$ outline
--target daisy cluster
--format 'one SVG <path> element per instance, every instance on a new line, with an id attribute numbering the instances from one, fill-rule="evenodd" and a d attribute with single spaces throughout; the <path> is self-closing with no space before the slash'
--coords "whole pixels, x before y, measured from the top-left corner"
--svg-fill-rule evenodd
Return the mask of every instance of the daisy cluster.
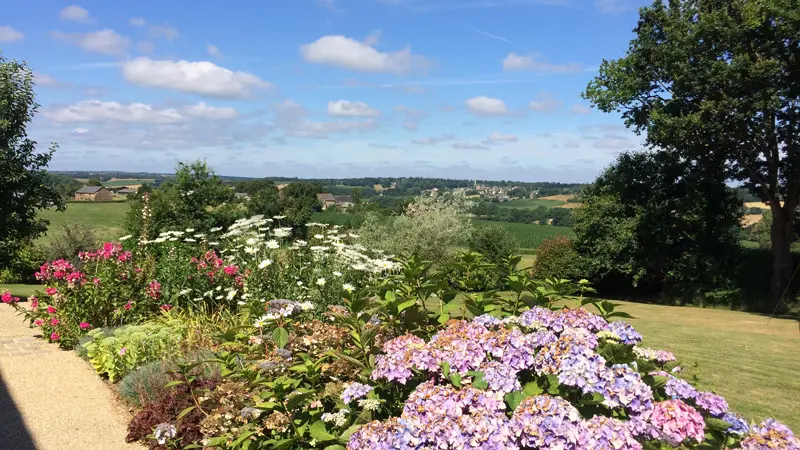
<path id="1" fill-rule="evenodd" d="M 643 338 L 628 323 L 608 321 L 583 309 L 555 311 L 535 307 L 518 317 L 502 319 L 482 315 L 471 321 L 454 321 L 427 340 L 408 334 L 386 342 L 372 372 L 371 380 L 413 386 L 399 417 L 368 423 L 351 435 L 347 449 L 532 449 L 536 448 L 641 450 L 646 442 L 666 448 L 693 447 L 704 443 L 711 418 L 729 423 L 727 433 L 748 449 L 798 448 L 796 439 L 789 428 L 771 419 L 752 429 L 741 417 L 730 411 L 724 398 L 709 392 L 702 392 L 664 370 L 641 373 L 639 367 L 665 367 L 676 358 L 669 352 L 636 347 Z M 367 385 L 351 384 L 346 396 L 349 401 L 372 391 Z M 539 386 L 533 392 L 548 388 L 548 394 L 524 394 L 529 384 Z M 621 364 L 603 357 L 622 352 Z M 459 383 L 453 383 L 449 374 L 459 374 Z"/>

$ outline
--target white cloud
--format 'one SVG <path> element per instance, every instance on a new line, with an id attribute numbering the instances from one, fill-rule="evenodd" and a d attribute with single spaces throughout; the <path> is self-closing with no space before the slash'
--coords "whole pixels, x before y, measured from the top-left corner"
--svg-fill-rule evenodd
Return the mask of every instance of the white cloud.
<path id="1" fill-rule="evenodd" d="M 53 37 L 59 40 L 66 41 L 78 46 L 87 51 L 98 53 L 118 56 L 122 56 L 128 51 L 131 42 L 129 38 L 121 35 L 110 29 L 101 30 L 87 33 L 64 33 L 57 31 L 52 33 Z"/>
<path id="2" fill-rule="evenodd" d="M 166 40 L 171 41 L 178 37 L 179 32 L 169 25 L 160 25 L 149 23 L 144 17 L 137 17 L 129 19 L 129 23 L 133 26 L 141 28 L 147 27 L 149 35 L 153 38 L 162 38 Z"/>
<path id="3" fill-rule="evenodd" d="M 554 99 L 546 94 L 539 94 L 536 99 L 529 103 L 529 107 L 532 111 L 541 112 L 552 112 L 556 110 L 562 106 L 563 102 L 559 100 Z"/>
<path id="4" fill-rule="evenodd" d="M 571 63 L 562 65 L 554 64 L 544 61 L 537 55 L 528 55 L 530 56 L 521 55 L 511 52 L 502 62 L 504 71 L 523 70 L 527 70 L 550 73 L 560 73 L 579 72 L 583 70 L 581 65 L 577 63 Z"/>
<path id="5" fill-rule="evenodd" d="M 154 50 L 154 44 L 151 43 L 146 41 L 142 41 L 137 43 L 137 50 L 141 53 L 152 53 Z"/>
<path id="6" fill-rule="evenodd" d="M 255 89 L 271 87 L 269 83 L 250 73 L 239 71 L 235 72 L 207 61 L 192 62 L 188 61 L 154 60 L 144 57 L 140 57 L 122 63 L 122 72 L 125 79 L 130 82 L 137 85 L 158 88 L 222 98 L 241 98 L 248 97 Z"/>
<path id="7" fill-rule="evenodd" d="M 222 53 L 216 45 L 212 45 L 211 44 L 207 45 L 207 51 L 209 55 L 215 58 L 220 58 L 223 56 Z"/>
<path id="8" fill-rule="evenodd" d="M 309 119 L 311 112 L 293 100 L 287 100 L 276 104 L 272 108 L 275 114 L 275 126 L 282 131 L 285 136 L 304 138 L 310 138 L 321 139 L 328 138 L 331 134 L 370 130 L 375 128 L 377 124 L 373 119 L 363 120 L 347 120 L 317 121 Z"/>
<path id="9" fill-rule="evenodd" d="M 13 42 L 25 39 L 24 38 L 24 34 L 20 32 L 9 26 L 0 26 L 0 42 Z"/>
<path id="10" fill-rule="evenodd" d="M 483 142 L 486 144 L 496 144 L 506 142 L 517 142 L 518 140 L 517 136 L 512 134 L 503 134 L 498 132 L 494 132 Z"/>
<path id="11" fill-rule="evenodd" d="M 438 137 L 432 137 L 424 139 L 416 140 L 411 141 L 412 144 L 421 145 L 428 145 L 426 146 L 435 145 L 443 142 L 447 142 L 455 140 L 455 136 L 451 134 L 443 134 Z"/>
<path id="12" fill-rule="evenodd" d="M 59 13 L 59 17 L 64 20 L 72 21 L 77 22 L 89 22 L 89 14 L 87 10 L 77 5 L 72 4 L 62 9 Z"/>
<path id="13" fill-rule="evenodd" d="M 427 115 L 424 111 L 419 110 L 407 107 L 403 105 L 397 105 L 394 110 L 398 113 L 403 115 L 404 119 L 402 125 L 406 130 L 414 131 L 418 129 L 421 119 Z"/>
<path id="14" fill-rule="evenodd" d="M 576 104 L 574 105 L 573 105 L 570 111 L 572 114 L 579 115 L 586 115 L 590 113 L 591 113 L 591 108 L 582 105 Z"/>
<path id="15" fill-rule="evenodd" d="M 453 145 L 452 143 L 452 148 L 456 149 L 469 150 L 485 150 L 489 148 L 484 145 L 472 143 L 454 143 Z"/>
<path id="16" fill-rule="evenodd" d="M 71 131 L 72 135 L 73 134 L 79 135 L 84 134 L 89 132 L 90 130 L 86 128 L 76 128 Z"/>
<path id="17" fill-rule="evenodd" d="M 356 71 L 383 73 L 404 74 L 417 69 L 423 69 L 429 65 L 429 61 L 424 56 L 412 54 L 409 47 L 393 52 L 382 52 L 368 44 L 372 39 L 368 37 L 366 42 L 361 42 L 339 35 L 329 35 L 321 38 L 309 44 L 302 45 L 300 50 L 303 57 L 308 63 L 330 65 Z"/>
<path id="18" fill-rule="evenodd" d="M 620 150 L 631 146 L 630 140 L 626 137 L 621 135 L 611 134 L 606 134 L 599 139 L 595 140 L 593 147 L 595 148 L 615 150 Z"/>
<path id="19" fill-rule="evenodd" d="M 371 107 L 363 102 L 352 102 L 344 100 L 339 100 L 337 101 L 330 101 L 328 104 L 328 114 L 332 116 L 351 117 L 375 117 L 380 115 L 380 111 Z"/>
<path id="20" fill-rule="evenodd" d="M 47 108 L 43 113 L 45 117 L 55 122 L 71 123 L 114 122 L 148 124 L 165 124 L 185 122 L 191 119 L 199 119 L 222 120 L 235 118 L 238 114 L 234 109 L 223 107 L 218 108 L 201 103 L 181 108 L 158 108 L 142 103 L 131 103 L 125 104 L 95 100 L 79 102 L 68 106 Z"/>
<path id="21" fill-rule="evenodd" d="M 497 99 L 484 96 L 478 96 L 467 100 L 465 102 L 470 112 L 480 116 L 498 116 L 507 115 L 509 112 L 507 107 L 504 101 Z"/>
<path id="22" fill-rule="evenodd" d="M 61 87 L 66 85 L 60 82 L 53 77 L 39 72 L 34 71 L 33 73 L 35 85 L 39 86 L 56 87 Z"/>

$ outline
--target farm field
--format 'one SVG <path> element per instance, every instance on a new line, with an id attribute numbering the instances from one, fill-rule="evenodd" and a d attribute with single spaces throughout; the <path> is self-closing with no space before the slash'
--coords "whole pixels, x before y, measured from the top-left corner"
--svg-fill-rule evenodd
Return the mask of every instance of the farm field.
<path id="1" fill-rule="evenodd" d="M 156 180 L 152 179 L 112 179 L 105 182 L 102 185 L 108 188 L 110 187 L 139 186 L 143 184 L 148 183 L 152 184 Z"/>
<path id="2" fill-rule="evenodd" d="M 503 208 L 535 209 L 540 207 L 551 208 L 560 206 L 567 202 L 557 200 L 536 198 L 538 199 L 516 199 L 506 202 L 501 202 L 497 203 L 498 207 Z"/>
<path id="3" fill-rule="evenodd" d="M 50 224 L 48 233 L 37 240 L 36 244 L 49 244 L 52 240 L 53 235 L 61 232 L 63 225 L 79 223 L 87 226 L 93 230 L 98 240 L 111 240 L 123 236 L 123 220 L 130 206 L 125 202 L 91 203 L 68 203 L 65 212 L 60 212 L 51 209 L 38 212 L 40 217 L 49 220 Z"/>
<path id="4" fill-rule="evenodd" d="M 565 227 L 506 222 L 475 219 L 472 221 L 475 226 L 485 226 L 491 224 L 495 224 L 503 227 L 516 237 L 522 251 L 526 252 L 530 252 L 539 247 L 544 240 L 561 235 L 572 236 L 573 232 L 571 228 Z"/>

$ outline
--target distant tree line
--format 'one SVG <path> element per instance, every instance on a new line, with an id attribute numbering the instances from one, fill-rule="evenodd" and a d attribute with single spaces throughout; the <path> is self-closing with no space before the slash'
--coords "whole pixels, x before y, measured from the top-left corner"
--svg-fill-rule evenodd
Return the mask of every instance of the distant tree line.
<path id="1" fill-rule="evenodd" d="M 571 227 L 575 224 L 575 220 L 572 210 L 564 208 L 551 208 L 541 207 L 530 209 L 500 207 L 497 203 L 489 202 L 479 202 L 472 207 L 471 212 L 478 218 L 488 220 L 521 223 L 546 223 L 552 219 L 552 225 Z"/>

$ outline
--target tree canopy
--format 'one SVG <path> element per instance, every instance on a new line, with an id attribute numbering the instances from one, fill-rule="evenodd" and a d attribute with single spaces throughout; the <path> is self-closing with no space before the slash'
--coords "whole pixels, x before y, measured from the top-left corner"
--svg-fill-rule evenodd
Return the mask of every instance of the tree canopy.
<path id="1" fill-rule="evenodd" d="M 590 84 L 583 95 L 601 110 L 621 112 L 627 126 L 645 135 L 648 144 L 661 151 L 677 153 L 702 165 L 713 166 L 724 164 L 726 176 L 740 181 L 769 205 L 774 219 L 771 234 L 773 261 L 772 293 L 780 295 L 793 270 L 789 249 L 795 212 L 800 200 L 800 63 L 800 0 L 656 0 L 653 4 L 640 10 L 640 18 L 626 55 L 620 59 L 602 62 L 599 75 Z"/>
<path id="2" fill-rule="evenodd" d="M 28 138 L 26 129 L 36 113 L 39 105 L 35 101 L 33 78 L 31 70 L 23 63 L 12 60 L 6 60 L 0 53 L 0 269 L 11 260 L 24 245 L 47 231 L 48 221 L 36 217 L 37 209 L 55 207 L 63 210 L 65 204 L 57 191 L 46 182 L 46 168 L 56 148 L 55 144 L 46 152 L 37 152 L 36 148 L 37 142 Z"/>

